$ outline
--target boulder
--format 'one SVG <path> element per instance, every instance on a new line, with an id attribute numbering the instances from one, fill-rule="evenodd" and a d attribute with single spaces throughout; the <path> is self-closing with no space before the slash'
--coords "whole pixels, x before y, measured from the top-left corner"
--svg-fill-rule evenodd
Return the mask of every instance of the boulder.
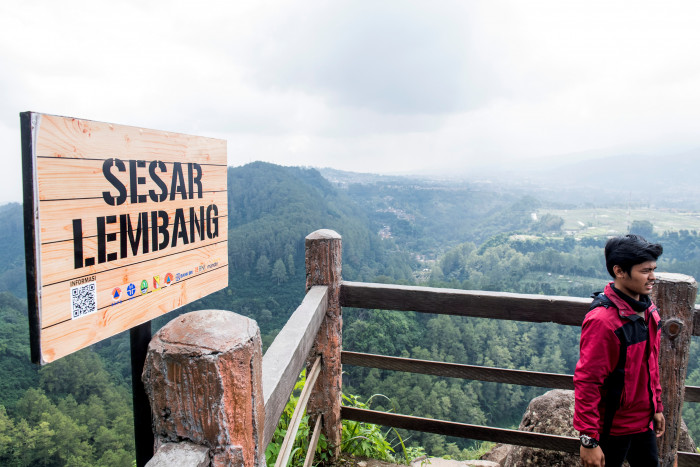
<path id="1" fill-rule="evenodd" d="M 518 429 L 522 431 L 553 434 L 564 436 L 578 437 L 578 432 L 573 428 L 574 402 L 573 391 L 556 389 L 534 399 L 530 403 L 523 417 Z M 578 456 L 567 453 L 519 446 L 513 446 L 506 458 L 503 467 L 537 466 L 568 467 L 580 464 L 580 460 Z"/>
<path id="2" fill-rule="evenodd" d="M 574 401 L 574 392 L 570 390 L 564 390 L 556 389 L 534 399 L 529 404 L 518 429 L 524 431 L 577 437 L 578 433 L 573 427 Z M 576 455 L 560 452 L 527 447 L 498 444 L 480 459 L 496 462 L 503 467 L 543 466 L 558 467 L 566 467 L 580 465 L 580 458 Z M 682 421 L 679 447 L 679 451 L 695 452 L 695 445 L 689 435 L 686 425 Z"/>

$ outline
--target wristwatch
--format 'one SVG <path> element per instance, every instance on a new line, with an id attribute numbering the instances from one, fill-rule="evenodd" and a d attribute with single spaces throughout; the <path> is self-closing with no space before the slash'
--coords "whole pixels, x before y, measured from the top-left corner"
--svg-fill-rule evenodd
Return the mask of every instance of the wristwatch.
<path id="1" fill-rule="evenodd" d="M 595 439 L 587 435 L 581 435 L 580 438 L 581 445 L 585 448 L 595 448 L 599 446 L 598 440 Z"/>

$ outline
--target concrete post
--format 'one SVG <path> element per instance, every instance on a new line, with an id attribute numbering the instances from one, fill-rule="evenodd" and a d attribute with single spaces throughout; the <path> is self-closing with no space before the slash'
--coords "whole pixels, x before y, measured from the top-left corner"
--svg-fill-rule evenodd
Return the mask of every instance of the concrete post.
<path id="1" fill-rule="evenodd" d="M 658 309 L 663 322 L 659 358 L 660 372 L 666 429 L 664 435 L 658 439 L 660 466 L 665 467 L 672 467 L 675 462 L 681 428 L 681 419 L 686 375 L 688 363 L 693 322 L 694 305 L 697 292 L 697 284 L 692 277 L 680 274 L 658 273 L 653 293 L 653 299 Z"/>
<path id="2" fill-rule="evenodd" d="M 340 416 L 342 377 L 341 357 L 342 343 L 342 317 L 339 299 L 342 265 L 342 245 L 341 236 L 335 231 L 323 229 L 309 234 L 305 239 L 306 253 L 305 261 L 306 267 L 306 291 L 316 285 L 325 285 L 329 287 L 327 312 L 321 326 L 313 348 L 309 355 L 308 368 L 316 357 L 321 353 L 323 365 L 316 385 L 316 389 L 312 394 L 306 410 L 312 420 L 320 413 L 323 417 L 323 432 L 330 446 L 333 459 L 339 457 L 341 441 L 341 420 Z"/>
<path id="3" fill-rule="evenodd" d="M 150 342 L 142 378 L 152 409 L 155 450 L 166 444 L 184 441 L 208 448 L 212 466 L 265 466 L 265 456 L 261 445 L 265 417 L 262 387 L 262 350 L 259 330 L 255 321 L 228 311 L 204 310 L 185 314 L 173 320 L 157 332 Z"/>

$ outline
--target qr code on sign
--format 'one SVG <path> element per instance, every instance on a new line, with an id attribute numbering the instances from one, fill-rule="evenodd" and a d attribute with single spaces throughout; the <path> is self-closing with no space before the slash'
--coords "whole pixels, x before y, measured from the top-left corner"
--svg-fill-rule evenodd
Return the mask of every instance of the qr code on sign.
<path id="1" fill-rule="evenodd" d="M 97 305 L 96 282 L 91 282 L 76 286 L 71 288 L 71 299 L 72 319 L 74 319 L 93 313 L 97 311 Z"/>

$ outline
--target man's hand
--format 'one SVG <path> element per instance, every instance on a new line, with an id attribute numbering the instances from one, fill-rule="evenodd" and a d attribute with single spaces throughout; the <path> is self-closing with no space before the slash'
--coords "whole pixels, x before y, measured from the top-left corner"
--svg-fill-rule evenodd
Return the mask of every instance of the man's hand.
<path id="1" fill-rule="evenodd" d="M 604 455 L 600 446 L 593 448 L 586 448 L 582 446 L 580 448 L 580 455 L 582 462 L 583 467 L 605 467 L 605 459 Z"/>
<path id="2" fill-rule="evenodd" d="M 654 430 L 656 434 L 656 437 L 660 437 L 664 434 L 665 430 L 665 419 L 663 413 L 654 413 L 653 420 Z"/>

